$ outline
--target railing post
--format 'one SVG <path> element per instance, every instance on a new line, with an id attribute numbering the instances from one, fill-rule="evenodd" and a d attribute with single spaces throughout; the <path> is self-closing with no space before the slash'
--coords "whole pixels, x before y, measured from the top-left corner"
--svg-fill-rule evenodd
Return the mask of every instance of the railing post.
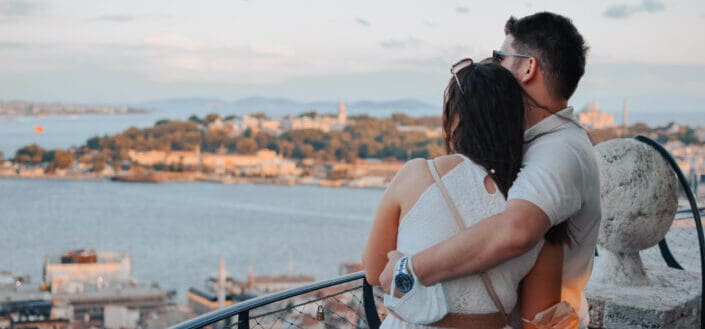
<path id="1" fill-rule="evenodd" d="M 685 269 L 677 262 L 677 261 L 671 252 L 666 241 L 665 236 L 658 244 L 661 254 L 665 261 L 668 266 L 668 267 L 681 270 Z"/>
<path id="2" fill-rule="evenodd" d="M 249 312 L 248 310 L 238 313 L 238 329 L 250 329 L 249 320 Z"/>
<path id="3" fill-rule="evenodd" d="M 372 286 L 367 282 L 365 277 L 363 277 L 363 304 L 368 325 L 370 329 L 377 329 L 381 326 L 381 321 L 379 317 L 375 303 L 373 291 Z"/>

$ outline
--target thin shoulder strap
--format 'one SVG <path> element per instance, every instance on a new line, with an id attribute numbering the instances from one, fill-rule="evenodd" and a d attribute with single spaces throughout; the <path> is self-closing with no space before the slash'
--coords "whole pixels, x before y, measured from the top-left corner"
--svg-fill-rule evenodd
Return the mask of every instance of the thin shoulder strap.
<path id="1" fill-rule="evenodd" d="M 434 179 L 435 183 L 438 187 L 453 215 L 458 225 L 459 230 L 465 229 L 465 226 L 460 213 L 448 192 L 443 182 L 438 173 L 433 160 L 427 160 L 428 167 Z M 491 280 L 484 271 L 480 275 L 487 291 L 495 305 L 505 318 L 507 318 L 507 314 L 494 288 Z"/>
<path id="2" fill-rule="evenodd" d="M 448 206 L 453 214 L 453 216 L 460 230 L 466 227 L 459 212 L 448 192 L 445 186 L 438 173 L 433 160 L 427 160 L 427 164 L 436 184 L 441 192 Z"/>

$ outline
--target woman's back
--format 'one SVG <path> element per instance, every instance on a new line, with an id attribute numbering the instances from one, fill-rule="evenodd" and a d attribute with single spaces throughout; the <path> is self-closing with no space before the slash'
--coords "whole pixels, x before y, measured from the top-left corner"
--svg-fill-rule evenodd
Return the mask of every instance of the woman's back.
<path id="1" fill-rule="evenodd" d="M 414 254 L 451 237 L 460 230 L 448 205 L 436 184 L 430 184 L 404 213 L 399 225 L 397 239 L 397 250 L 405 254 Z M 441 178 L 463 219 L 466 227 L 505 209 L 506 202 L 501 193 L 495 189 L 494 195 L 486 191 L 484 180 L 486 175 L 484 169 L 463 156 L 463 161 L 444 174 L 440 169 Z M 482 313 L 492 313 L 498 311 L 486 290 L 479 275 L 475 275 L 445 282 L 443 286 L 451 313 L 477 314 Z M 506 310 L 513 309 L 517 300 L 518 284 L 533 266 L 541 246 L 541 243 L 529 252 L 492 269 L 488 274 L 500 299 Z M 431 173 L 426 169 L 429 178 Z"/>

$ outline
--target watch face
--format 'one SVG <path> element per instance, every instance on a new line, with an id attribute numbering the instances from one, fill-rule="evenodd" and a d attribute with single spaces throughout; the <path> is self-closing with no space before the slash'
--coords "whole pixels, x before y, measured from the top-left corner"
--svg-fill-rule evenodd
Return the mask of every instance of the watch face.
<path id="1" fill-rule="evenodd" d="M 408 292 L 412 289 L 414 281 L 412 276 L 409 275 L 404 273 L 399 273 L 395 278 L 395 284 L 398 289 L 403 293 L 407 293 Z"/>

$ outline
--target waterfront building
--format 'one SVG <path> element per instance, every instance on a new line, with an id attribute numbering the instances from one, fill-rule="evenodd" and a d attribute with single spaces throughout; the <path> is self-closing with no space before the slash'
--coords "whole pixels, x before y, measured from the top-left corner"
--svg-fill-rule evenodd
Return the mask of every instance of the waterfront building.
<path id="1" fill-rule="evenodd" d="M 10 161 L 0 161 L 0 176 L 15 176 L 17 173 L 17 165 L 14 164 Z"/>
<path id="2" fill-rule="evenodd" d="M 93 250 L 77 250 L 58 255 L 47 257 L 44 268 L 44 286 L 51 294 L 51 300 L 55 306 L 52 312 L 60 315 L 64 318 L 72 319 L 86 323 L 98 323 L 107 328 L 134 328 L 143 313 L 158 310 L 168 305 L 174 293 L 162 289 L 156 284 L 146 285 L 137 283 L 132 276 L 131 260 L 128 256 L 111 252 L 97 252 Z"/>
<path id="3" fill-rule="evenodd" d="M 418 133 L 423 134 L 428 138 L 440 138 L 442 135 L 442 131 L 440 127 L 435 127 L 437 128 L 432 129 L 426 126 L 420 125 L 397 125 L 396 127 L 397 131 L 404 133 L 410 132 L 414 132 Z"/>
<path id="4" fill-rule="evenodd" d="M 580 123 L 584 126 L 589 129 L 602 129 L 607 128 L 614 127 L 614 116 L 609 113 L 601 112 L 597 104 L 594 102 L 588 105 L 585 109 L 578 113 L 578 119 Z"/>
<path id="5" fill-rule="evenodd" d="M 316 114 L 310 115 L 304 115 L 294 118 L 288 118 L 282 121 L 282 127 L 286 130 L 293 130 L 310 129 L 319 130 L 325 132 L 343 130 L 348 125 L 346 105 L 340 101 L 338 108 L 337 116 Z"/>
<path id="6" fill-rule="evenodd" d="M 298 175 L 298 169 L 295 162 L 284 158 L 274 151 L 267 149 L 262 149 L 253 154 L 228 154 L 202 153 L 198 151 L 143 151 L 129 150 L 128 155 L 133 162 L 145 166 L 166 165 L 179 165 L 187 167 L 194 167 L 204 166 L 212 169 L 217 173 L 221 174 L 230 173 L 237 175 L 250 176 L 262 176 L 266 177 L 288 175 Z"/>
<path id="7" fill-rule="evenodd" d="M 241 118 L 233 118 L 225 123 L 226 127 L 230 129 L 231 133 L 231 136 L 238 136 L 244 134 L 248 129 L 252 132 L 257 132 L 261 131 L 273 136 L 278 136 L 282 134 L 281 123 L 280 121 L 266 118 L 260 115 L 246 115 Z"/>
<path id="8" fill-rule="evenodd" d="M 131 277 L 131 262 L 129 257 L 117 253 L 105 252 L 98 253 L 92 250 L 78 250 L 68 252 L 62 255 L 56 255 L 48 257 L 45 262 L 44 271 L 44 283 L 50 287 L 52 293 L 82 293 L 84 285 L 95 285 L 98 289 L 110 286 L 112 284 L 129 283 L 133 281 Z"/>

